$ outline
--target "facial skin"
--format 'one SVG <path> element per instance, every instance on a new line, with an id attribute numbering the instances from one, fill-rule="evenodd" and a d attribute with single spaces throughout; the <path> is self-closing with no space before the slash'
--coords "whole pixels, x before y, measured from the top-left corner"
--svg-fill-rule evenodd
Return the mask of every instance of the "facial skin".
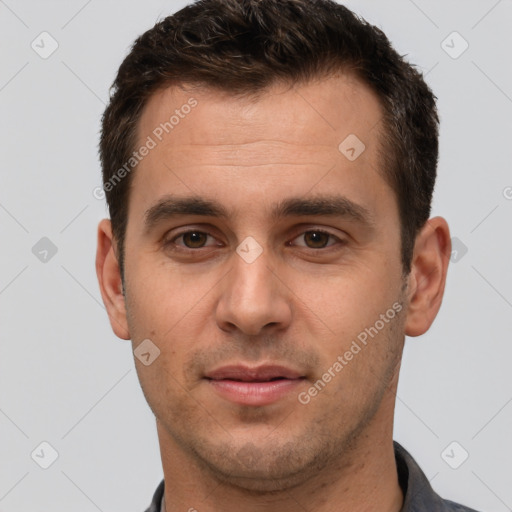
<path id="1" fill-rule="evenodd" d="M 157 421 L 166 486 L 166 510 L 233 511 L 314 510 L 399 511 L 404 500 L 398 484 L 392 442 L 394 404 L 404 337 L 421 335 L 431 326 L 441 304 L 451 246 L 448 227 L 443 218 L 432 218 L 417 236 L 411 274 L 402 275 L 399 218 L 396 197 L 380 172 L 379 146 L 382 110 L 376 96 L 358 80 L 343 75 L 296 87 L 274 86 L 256 100 L 238 99 L 211 90 L 171 87 L 154 94 L 142 114 L 138 129 L 140 143 L 192 97 L 198 103 L 140 163 L 133 174 L 125 246 L 125 291 L 124 296 L 109 220 L 99 223 L 97 269 L 102 294 L 115 334 L 123 339 L 132 339 L 134 349 L 148 337 L 161 352 L 148 367 L 134 359 L 142 388 Z M 281 365 L 301 375 L 279 399 L 266 405 L 239 404 L 219 392 L 206 375 L 225 365 L 259 366 Z M 147 212 L 160 202 L 194 197 L 213 202 L 226 211 L 226 217 L 196 214 L 154 215 L 155 221 L 147 227 Z M 294 210 L 285 215 L 274 215 L 286 200 L 306 201 L 342 197 L 367 218 Z M 402 309 L 377 332 L 332 378 L 334 362 L 348 351 L 359 334 L 377 323 L 394 306 Z M 337 147 L 351 133 L 366 145 L 361 155 L 351 162 Z M 261 246 L 262 253 L 250 264 L 235 251 L 248 236 Z M 298 400 L 330 369 L 332 379 L 306 405 Z"/>

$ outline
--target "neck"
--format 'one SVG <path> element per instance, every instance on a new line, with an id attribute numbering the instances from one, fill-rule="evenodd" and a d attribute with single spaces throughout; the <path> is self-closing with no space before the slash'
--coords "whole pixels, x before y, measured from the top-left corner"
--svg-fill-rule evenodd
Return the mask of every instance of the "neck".
<path id="1" fill-rule="evenodd" d="M 368 512 L 376 510 L 383 512 L 400 512 L 403 502 L 403 495 L 399 484 L 392 440 L 395 389 L 388 389 L 379 409 L 372 420 L 351 444 L 350 449 L 341 457 L 313 476 L 309 476 L 298 485 L 284 487 L 278 491 L 264 492 L 251 491 L 222 482 L 209 470 L 197 462 L 191 454 L 184 451 L 157 421 L 165 483 L 165 512 L 176 512 L 185 510 L 191 512 L 233 512 L 241 510 L 248 512 L 289 512 L 301 509 L 319 512 Z"/>

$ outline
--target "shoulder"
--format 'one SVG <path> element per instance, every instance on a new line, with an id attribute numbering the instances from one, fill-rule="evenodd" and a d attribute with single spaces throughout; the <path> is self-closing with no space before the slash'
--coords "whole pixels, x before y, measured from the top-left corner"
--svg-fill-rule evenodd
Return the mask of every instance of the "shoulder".
<path id="1" fill-rule="evenodd" d="M 155 491 L 150 505 L 149 508 L 147 508 L 145 512 L 161 512 L 161 506 L 162 498 L 164 494 L 164 480 L 162 480 Z"/>
<path id="2" fill-rule="evenodd" d="M 446 508 L 444 509 L 448 512 L 477 512 L 476 510 L 457 503 L 453 502 L 449 500 L 442 500 Z"/>
<path id="3" fill-rule="evenodd" d="M 475 510 L 452 501 L 441 498 L 432 488 L 428 479 L 412 456 L 398 443 L 394 440 L 394 448 L 399 480 L 404 496 L 404 504 L 401 512 L 478 512 Z"/>

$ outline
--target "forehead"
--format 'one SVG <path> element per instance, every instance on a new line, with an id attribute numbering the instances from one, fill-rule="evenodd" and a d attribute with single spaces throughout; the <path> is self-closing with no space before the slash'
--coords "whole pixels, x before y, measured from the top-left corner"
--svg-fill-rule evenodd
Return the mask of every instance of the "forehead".
<path id="1" fill-rule="evenodd" d="M 169 87 L 158 91 L 151 96 L 144 109 L 138 127 L 139 140 L 156 131 L 161 124 L 171 123 L 172 129 L 166 131 L 164 125 L 161 143 L 178 148 L 188 144 L 200 146 L 214 145 L 219 156 L 234 159 L 229 145 L 241 145 L 261 140 L 308 146 L 307 150 L 332 148 L 338 152 L 339 138 L 357 132 L 369 145 L 379 131 L 372 129 L 378 126 L 382 115 L 382 108 L 376 95 L 362 82 L 351 74 L 340 74 L 334 77 L 323 78 L 307 84 L 299 85 L 275 84 L 255 96 L 237 97 L 228 92 L 196 87 Z M 282 151 L 276 150 L 275 157 L 287 152 L 284 147 Z M 238 155 L 242 156 L 247 153 L 240 147 Z M 193 123 L 193 130 L 187 130 L 185 126 Z"/>
<path id="2" fill-rule="evenodd" d="M 274 206 L 289 197 L 299 197 L 311 192 L 318 195 L 339 191 L 368 208 L 381 192 L 391 193 L 379 173 L 379 134 L 381 126 L 382 108 L 376 95 L 360 81 L 351 75 L 340 75 L 298 86 L 276 84 L 255 97 L 239 97 L 205 88 L 175 86 L 160 90 L 151 96 L 141 116 L 138 127 L 138 146 L 142 147 L 151 139 L 152 148 L 137 166 L 132 183 L 129 210 L 142 221 L 145 210 L 166 194 L 214 198 L 224 203 L 229 211 L 247 211 L 254 204 Z"/>

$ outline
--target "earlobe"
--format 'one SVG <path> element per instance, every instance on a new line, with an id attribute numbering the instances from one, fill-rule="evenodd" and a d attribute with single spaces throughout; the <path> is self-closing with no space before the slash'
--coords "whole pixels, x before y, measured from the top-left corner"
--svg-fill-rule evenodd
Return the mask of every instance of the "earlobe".
<path id="1" fill-rule="evenodd" d="M 408 308 L 405 326 L 405 334 L 414 337 L 425 333 L 430 327 L 436 317 L 442 302 L 451 252 L 451 244 L 449 228 L 447 222 L 441 216 L 429 219 L 416 238 L 414 253 L 409 278 Z"/>
<path id="2" fill-rule="evenodd" d="M 119 338 L 127 340 L 130 338 L 126 315 L 125 298 L 123 292 L 121 276 L 118 261 L 115 250 L 115 242 L 112 234 L 111 221 L 107 219 L 103 219 L 99 224 L 98 231 L 96 261 L 96 272 L 103 301 L 106 308 L 113 331 Z"/>

